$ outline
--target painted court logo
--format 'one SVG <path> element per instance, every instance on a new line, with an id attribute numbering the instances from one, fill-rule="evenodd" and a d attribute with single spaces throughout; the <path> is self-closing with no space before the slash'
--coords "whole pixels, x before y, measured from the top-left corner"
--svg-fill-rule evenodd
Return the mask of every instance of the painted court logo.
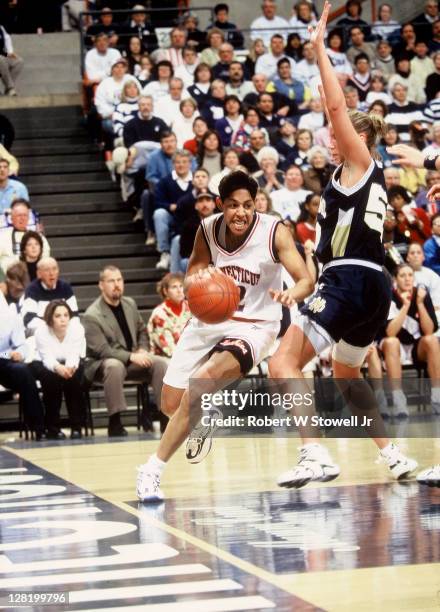
<path id="1" fill-rule="evenodd" d="M 323 311 L 326 305 L 326 301 L 324 298 L 320 297 L 315 297 L 310 303 L 308 307 L 308 309 L 315 313 L 319 313 Z"/>

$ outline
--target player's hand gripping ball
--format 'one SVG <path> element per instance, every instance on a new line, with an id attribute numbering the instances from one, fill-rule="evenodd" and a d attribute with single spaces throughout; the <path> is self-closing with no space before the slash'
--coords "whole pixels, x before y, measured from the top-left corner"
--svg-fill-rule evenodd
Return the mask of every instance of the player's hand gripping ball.
<path id="1" fill-rule="evenodd" d="M 193 315 L 201 321 L 208 324 L 216 324 L 221 323 L 231 318 L 237 309 L 240 299 L 240 290 L 232 278 L 220 272 L 214 272 L 202 278 L 194 280 L 189 286 L 187 292 L 187 296 L 189 307 Z"/>

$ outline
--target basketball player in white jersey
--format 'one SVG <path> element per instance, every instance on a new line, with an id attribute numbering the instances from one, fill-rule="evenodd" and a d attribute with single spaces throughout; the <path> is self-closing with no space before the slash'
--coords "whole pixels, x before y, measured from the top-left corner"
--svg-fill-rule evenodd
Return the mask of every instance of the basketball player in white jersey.
<path id="1" fill-rule="evenodd" d="M 393 476 L 397 479 L 406 477 L 417 468 L 417 461 L 406 457 L 387 437 L 372 391 L 361 375 L 361 367 L 373 341 L 386 322 L 391 300 L 391 289 L 382 269 L 384 258 L 382 237 L 387 201 L 382 165 L 377 159 L 375 145 L 384 127 L 380 118 L 357 111 L 348 113 L 343 93 L 325 46 L 326 26 L 331 4 L 325 2 L 321 18 L 316 28 L 309 28 L 311 42 L 315 50 L 322 82 L 321 93 L 329 122 L 331 139 L 330 148 L 335 162 L 339 164 L 322 195 L 318 217 L 316 254 L 323 267 L 317 291 L 307 304 L 300 309 L 301 314 L 288 329 L 269 365 L 271 378 L 301 381 L 303 367 L 319 353 L 332 346 L 332 367 L 339 387 L 354 413 L 364 414 L 368 411 L 373 423 L 367 430 L 379 449 L 379 459 L 387 464 Z M 297 465 L 278 476 L 278 486 L 289 488 L 299 488 L 312 481 L 330 481 L 338 476 L 340 469 L 321 442 L 318 431 L 309 430 L 301 433 L 303 443 Z"/>
<path id="2" fill-rule="evenodd" d="M 313 291 L 313 282 L 287 228 L 274 217 L 255 212 L 255 200 L 258 184 L 244 172 L 238 171 L 230 174 L 220 182 L 217 204 L 222 213 L 203 220 L 198 230 L 185 281 L 186 288 L 196 280 L 211 274 L 215 268 L 232 277 L 240 288 L 241 300 L 237 310 L 231 319 L 221 324 L 207 325 L 192 317 L 182 334 L 165 375 L 160 408 L 170 419 L 156 453 L 143 465 L 138 468 L 137 497 L 144 502 L 158 502 L 164 497 L 160 487 L 161 474 L 167 463 L 190 433 L 189 395 L 188 386 L 190 378 L 205 380 L 212 392 L 219 390 L 226 384 L 245 375 L 267 355 L 279 332 L 281 316 L 281 305 L 292 306 L 296 301 L 300 302 Z M 211 446 L 211 437 L 205 435 L 196 439 L 190 437 L 187 446 L 187 459 L 195 464 L 205 457 Z M 282 291 L 282 265 L 295 281 L 295 287 Z"/>
<path id="3" fill-rule="evenodd" d="M 427 156 L 418 150 L 408 145 L 399 144 L 388 148 L 388 152 L 399 157 L 392 163 L 396 163 L 416 168 L 424 168 L 428 170 L 440 170 L 440 154 L 431 154 Z M 428 468 L 420 472 L 417 476 L 417 480 L 422 484 L 426 484 L 429 486 L 440 487 L 440 463 Z M 440 200 L 440 182 L 432 186 L 427 194 L 428 199 L 433 202 Z M 440 239 L 436 235 L 437 241 L 440 247 Z"/>

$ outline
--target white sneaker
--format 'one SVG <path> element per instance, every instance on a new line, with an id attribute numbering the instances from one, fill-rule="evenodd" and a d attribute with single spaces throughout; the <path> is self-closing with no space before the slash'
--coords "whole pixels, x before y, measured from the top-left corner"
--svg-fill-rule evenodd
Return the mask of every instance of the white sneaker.
<path id="1" fill-rule="evenodd" d="M 212 408 L 209 413 L 211 420 L 209 425 L 203 426 L 200 421 L 189 435 L 186 445 L 186 457 L 189 463 L 195 464 L 200 462 L 207 456 L 211 449 L 213 435 L 218 427 L 212 420 L 218 418 L 222 418 L 222 413 L 217 408 Z"/>
<path id="2" fill-rule="evenodd" d="M 156 269 L 167 270 L 169 269 L 170 265 L 170 254 L 162 251 L 161 256 L 159 262 L 157 262 L 156 267 Z"/>
<path id="3" fill-rule="evenodd" d="M 440 464 L 437 464 L 426 469 L 421 472 L 417 475 L 417 480 L 419 483 L 434 487 L 440 487 Z"/>
<path id="4" fill-rule="evenodd" d="M 280 475 L 277 481 L 278 486 L 288 488 L 300 488 L 312 481 L 328 482 L 334 479 L 340 474 L 340 467 L 333 461 L 327 448 L 317 443 L 300 446 L 300 457 L 296 466 L 291 470 L 285 472 Z"/>
<path id="5" fill-rule="evenodd" d="M 401 418 L 405 417 L 409 417 L 409 410 L 407 404 L 407 399 L 404 393 L 401 389 L 397 389 L 392 391 L 392 412 L 393 416 L 399 417 Z"/>
<path id="6" fill-rule="evenodd" d="M 413 459 L 406 457 L 395 444 L 392 443 L 390 448 L 385 453 L 381 449 L 377 463 L 386 463 L 395 479 L 400 479 L 406 477 L 418 467 L 418 463 Z"/>
<path id="7" fill-rule="evenodd" d="M 145 243 L 146 246 L 154 246 L 156 243 L 156 239 L 155 235 L 152 231 L 148 231 Z"/>
<path id="8" fill-rule="evenodd" d="M 151 470 L 147 463 L 137 467 L 137 483 L 136 487 L 138 499 L 142 502 L 149 503 L 158 503 L 164 500 L 164 495 L 160 488 L 160 477 L 158 473 Z"/>

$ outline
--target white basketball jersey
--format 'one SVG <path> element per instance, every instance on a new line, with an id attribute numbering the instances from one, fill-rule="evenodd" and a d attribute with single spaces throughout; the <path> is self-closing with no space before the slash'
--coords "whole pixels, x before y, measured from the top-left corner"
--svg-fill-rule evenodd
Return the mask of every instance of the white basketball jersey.
<path id="1" fill-rule="evenodd" d="M 241 299 L 237 310 L 233 316 L 248 319 L 275 321 L 281 319 L 282 313 L 280 303 L 273 301 L 269 293 L 269 289 L 282 290 L 282 266 L 277 260 L 274 250 L 274 243 L 275 229 L 279 221 L 271 215 L 255 213 L 255 217 L 252 228 L 245 242 L 234 251 L 228 252 L 225 248 L 221 237 L 225 230 L 223 214 L 212 216 L 202 220 L 201 226 L 211 254 L 211 260 L 214 266 L 219 268 L 226 274 L 232 277 L 240 289 L 240 295 Z"/>

